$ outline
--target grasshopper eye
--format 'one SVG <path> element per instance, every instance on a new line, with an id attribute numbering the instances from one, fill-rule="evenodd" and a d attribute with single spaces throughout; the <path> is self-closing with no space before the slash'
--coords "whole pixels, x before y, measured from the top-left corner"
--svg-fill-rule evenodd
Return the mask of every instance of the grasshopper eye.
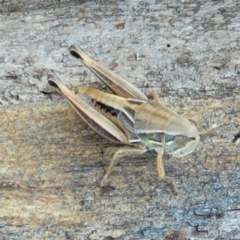
<path id="1" fill-rule="evenodd" d="M 177 135 L 174 139 L 173 143 L 175 147 L 176 148 L 178 149 L 183 147 L 187 145 L 186 144 L 189 140 L 189 138 L 185 136 L 179 135 Z"/>
<path id="2" fill-rule="evenodd" d="M 166 143 L 165 148 L 167 153 L 173 156 L 178 157 L 182 157 L 192 152 L 196 147 L 198 143 L 199 139 L 199 137 L 188 137 L 183 135 L 179 135 L 175 136 L 167 135 L 166 138 Z"/>

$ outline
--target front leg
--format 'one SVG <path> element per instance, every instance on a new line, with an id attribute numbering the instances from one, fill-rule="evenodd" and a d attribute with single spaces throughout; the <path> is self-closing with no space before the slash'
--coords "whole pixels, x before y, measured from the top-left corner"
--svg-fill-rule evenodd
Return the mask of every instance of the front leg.
<path id="1" fill-rule="evenodd" d="M 172 185 L 174 194 L 177 195 L 178 193 L 178 192 L 174 179 L 172 177 L 168 177 L 165 175 L 165 171 L 162 157 L 163 155 L 163 150 L 159 150 L 161 151 L 158 151 L 157 160 L 157 168 L 159 177 L 165 181 Z"/>
<path id="2" fill-rule="evenodd" d="M 130 155 L 137 154 L 141 154 L 145 152 L 146 152 L 146 148 L 142 145 L 138 146 L 140 147 L 131 146 L 127 146 L 119 148 L 114 155 L 111 160 L 111 162 L 101 182 L 101 186 L 103 186 L 103 184 L 104 180 L 108 177 L 111 172 L 114 165 L 116 161 L 117 160 L 123 157 Z"/>
<path id="3" fill-rule="evenodd" d="M 161 150 L 158 150 L 157 161 L 157 169 L 159 177 L 165 181 L 172 185 L 174 194 L 177 195 L 178 193 L 177 186 L 176 188 L 175 180 L 173 178 L 165 176 L 165 170 L 162 155 L 163 157 L 163 149 L 159 149 Z M 160 103 L 160 100 L 158 95 L 155 89 L 149 93 L 148 98 L 153 100 L 154 101 L 158 103 Z"/>

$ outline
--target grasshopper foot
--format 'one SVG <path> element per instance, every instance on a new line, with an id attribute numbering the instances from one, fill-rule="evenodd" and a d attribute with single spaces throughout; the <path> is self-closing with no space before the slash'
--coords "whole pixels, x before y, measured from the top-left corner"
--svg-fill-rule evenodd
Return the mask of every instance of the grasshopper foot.
<path id="1" fill-rule="evenodd" d="M 163 150 L 161 150 L 158 152 L 157 161 L 157 168 L 159 177 L 163 180 L 172 185 L 174 195 L 178 195 L 179 192 L 176 186 L 176 184 L 173 178 L 169 177 L 168 178 L 165 174 L 165 171 L 162 157 L 163 155 Z"/>

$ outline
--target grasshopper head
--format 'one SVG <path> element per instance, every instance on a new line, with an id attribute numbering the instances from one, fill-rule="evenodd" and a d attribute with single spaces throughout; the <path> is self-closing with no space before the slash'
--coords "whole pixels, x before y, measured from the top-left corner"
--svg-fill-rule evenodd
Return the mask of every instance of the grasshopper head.
<path id="1" fill-rule="evenodd" d="M 181 157 L 185 156 L 189 154 L 195 150 L 199 142 L 200 137 L 197 129 L 195 125 L 186 119 L 181 116 L 177 116 L 170 124 L 168 128 L 169 129 L 166 133 L 165 138 L 165 149 L 167 153 L 173 156 L 177 157 Z"/>

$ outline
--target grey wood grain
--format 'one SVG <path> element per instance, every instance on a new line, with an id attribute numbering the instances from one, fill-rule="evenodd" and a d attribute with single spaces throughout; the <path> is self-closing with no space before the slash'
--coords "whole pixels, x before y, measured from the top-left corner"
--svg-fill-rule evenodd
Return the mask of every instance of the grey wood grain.
<path id="1" fill-rule="evenodd" d="M 240 133 L 240 76 L 240 49 L 240 6 L 238 1 L 157 1 L 30 1 L 8 1 L 0 1 L 0 104 L 0 213 L 0 239 L 184 239 L 240 239 L 239 223 L 240 215 L 239 165 L 240 159 L 239 139 L 235 138 Z M 97 79 L 84 67 L 78 64 L 69 54 L 67 48 L 72 44 L 78 44 L 92 57 L 142 89 L 146 93 L 155 88 L 158 92 L 163 103 L 195 122 L 201 132 L 223 123 L 223 126 L 202 136 L 200 144 L 194 153 L 179 159 L 165 155 L 165 166 L 168 175 L 174 177 L 181 194 L 177 197 L 172 194 L 170 186 L 157 177 L 155 153 L 151 152 L 138 156 L 131 156 L 123 159 L 116 164 L 112 173 L 106 181 L 106 187 L 100 188 L 99 183 L 117 146 L 102 138 L 88 128 L 60 96 L 43 94 L 40 90 L 47 90 L 47 75 L 55 73 L 69 86 L 88 84 L 104 89 Z"/>

